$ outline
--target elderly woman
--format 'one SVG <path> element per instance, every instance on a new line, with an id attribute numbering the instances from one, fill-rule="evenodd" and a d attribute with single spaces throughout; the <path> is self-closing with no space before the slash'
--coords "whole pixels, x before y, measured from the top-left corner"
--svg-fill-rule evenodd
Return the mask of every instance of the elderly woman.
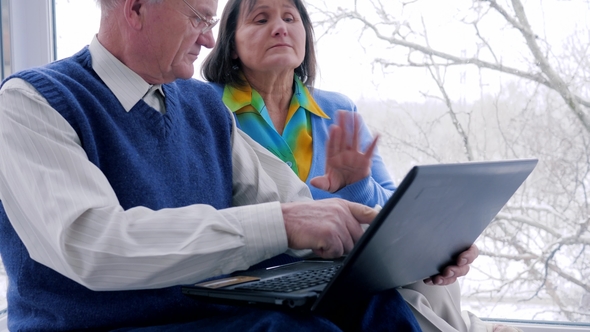
<path id="1" fill-rule="evenodd" d="M 229 1 L 221 21 L 219 42 L 203 66 L 204 78 L 216 83 L 225 103 L 235 114 L 240 128 L 290 166 L 299 177 L 309 185 L 314 198 L 340 197 L 368 205 L 383 205 L 395 188 L 379 155 L 373 153 L 376 141 L 372 139 L 367 128 L 360 123 L 360 117 L 354 121 L 355 137 L 346 137 L 340 126 L 344 126 L 346 116 L 340 116 L 340 124 L 330 132 L 329 128 L 336 118 L 337 109 L 356 113 L 356 106 L 346 97 L 340 94 L 316 89 L 310 91 L 307 86 L 313 86 L 316 66 L 312 27 L 304 7 L 299 1 L 244 1 L 245 11 L 240 10 L 241 1 Z M 331 134 L 333 143 L 326 147 L 326 142 Z M 358 151 L 358 144 L 366 149 L 365 154 Z"/>
<path id="2" fill-rule="evenodd" d="M 229 0 L 223 12 L 220 24 L 218 42 L 204 63 L 202 69 L 203 76 L 211 82 L 235 117 L 240 128 L 292 168 L 302 181 L 307 182 L 314 198 L 339 197 L 372 206 L 383 205 L 395 189 L 394 185 L 381 158 L 375 151 L 376 142 L 358 116 L 353 101 L 341 94 L 312 88 L 316 73 L 316 62 L 312 23 L 301 0 Z M 423 330 L 428 331 L 484 331 L 490 327 L 473 318 L 463 320 L 458 303 L 460 296 L 456 278 L 467 273 L 470 264 L 478 255 L 477 247 L 473 246 L 459 256 L 457 266 L 448 266 L 442 274 L 418 283 L 400 291 L 411 307 Z M 430 286 L 425 284 L 452 285 L 447 287 Z"/>

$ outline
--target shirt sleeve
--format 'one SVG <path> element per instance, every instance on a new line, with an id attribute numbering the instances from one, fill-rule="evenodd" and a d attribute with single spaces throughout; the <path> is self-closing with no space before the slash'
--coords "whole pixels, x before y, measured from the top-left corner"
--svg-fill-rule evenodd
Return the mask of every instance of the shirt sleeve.
<path id="1" fill-rule="evenodd" d="M 34 260 L 93 290 L 122 290 L 158 288 L 191 283 L 210 277 L 242 269 L 287 250 L 287 240 L 281 211 L 280 202 L 310 199 L 304 184 L 290 176 L 292 171 L 284 172 L 274 160 L 234 129 L 232 144 L 235 207 L 219 210 L 207 205 L 196 205 L 155 211 L 141 206 L 124 210 L 119 203 L 116 195 L 103 173 L 89 161 L 73 128 L 32 86 L 20 79 L 10 79 L 0 91 L 0 198 L 12 225 Z"/>

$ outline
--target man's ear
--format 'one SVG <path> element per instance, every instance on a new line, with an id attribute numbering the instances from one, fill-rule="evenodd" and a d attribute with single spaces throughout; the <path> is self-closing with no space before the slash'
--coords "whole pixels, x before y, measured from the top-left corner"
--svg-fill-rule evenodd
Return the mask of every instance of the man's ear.
<path id="1" fill-rule="evenodd" d="M 128 24 L 132 27 L 138 30 L 142 29 L 143 23 L 143 19 L 145 11 L 146 1 L 144 0 L 125 0 L 124 6 L 124 10 L 125 18 Z"/>

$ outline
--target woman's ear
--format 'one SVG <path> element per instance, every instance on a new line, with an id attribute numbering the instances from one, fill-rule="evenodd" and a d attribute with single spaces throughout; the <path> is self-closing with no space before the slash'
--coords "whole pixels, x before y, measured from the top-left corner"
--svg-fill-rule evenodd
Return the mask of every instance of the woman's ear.
<path id="1" fill-rule="evenodd" d="M 237 52 L 236 53 L 235 41 L 232 41 L 230 44 L 231 53 L 231 57 L 234 61 L 235 60 L 239 58 Z"/>

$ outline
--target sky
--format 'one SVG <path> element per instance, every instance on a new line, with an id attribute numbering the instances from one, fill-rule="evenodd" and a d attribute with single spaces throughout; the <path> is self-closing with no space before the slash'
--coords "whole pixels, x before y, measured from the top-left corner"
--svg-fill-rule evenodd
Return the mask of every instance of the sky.
<path id="1" fill-rule="evenodd" d="M 325 36 L 316 44 L 318 54 L 319 72 L 319 78 L 316 83 L 317 88 L 342 92 L 354 100 L 361 98 L 378 98 L 381 94 L 391 96 L 390 90 L 400 91 L 399 96 L 406 96 L 410 94 L 407 81 L 399 80 L 388 83 L 389 87 L 385 91 L 377 89 L 372 81 L 382 79 L 382 75 L 374 71 L 371 64 L 371 51 L 357 46 L 350 30 L 345 27 L 339 28 L 339 32 Z M 94 0 L 56 0 L 57 29 L 57 59 L 73 54 L 89 43 L 98 29 L 100 14 Z M 200 64 L 209 52 L 209 49 L 202 48 L 201 54 L 195 63 L 195 78 L 202 79 L 199 74 Z M 218 0 L 218 15 L 220 15 L 227 0 Z M 342 83 L 348 81 L 362 83 L 343 87 Z M 217 36 L 217 27 L 213 33 Z M 403 93 L 399 90 L 409 90 Z"/>
<path id="2" fill-rule="evenodd" d="M 340 25 L 329 34 L 323 36 L 321 28 L 316 27 L 316 44 L 319 70 L 316 88 L 342 92 L 353 100 L 366 99 L 394 99 L 401 102 L 423 100 L 422 94 L 437 90 L 424 71 L 417 76 L 415 71 L 396 69 L 394 74 L 384 74 L 382 69 L 371 64 L 374 57 L 385 57 L 390 61 L 395 53 L 387 49 L 387 45 L 375 39 L 371 33 L 365 33 L 360 44 L 358 40 L 360 26 L 353 22 Z M 429 38 L 435 44 L 460 54 L 461 50 L 468 48 L 466 40 L 473 37 L 473 33 L 465 34 L 465 30 L 458 27 L 455 20 L 461 8 L 469 8 L 472 0 L 452 0 L 448 1 L 428 0 L 418 1 L 409 6 L 401 6 L 402 1 L 394 1 L 386 0 L 387 10 L 417 25 L 423 21 L 429 23 Z M 56 0 L 57 26 L 57 56 L 61 58 L 71 55 L 89 42 L 98 29 L 99 21 L 99 11 L 94 0 Z M 559 43 L 567 33 L 581 24 L 590 25 L 589 3 L 581 0 L 528 0 L 527 12 L 530 23 L 551 41 Z M 502 52 L 503 56 L 517 60 L 527 55 L 518 53 L 520 49 L 511 47 L 522 43 L 521 37 L 499 30 L 495 35 L 504 39 L 507 46 Z M 333 9 L 338 6 L 350 7 L 357 1 L 351 0 L 307 0 L 308 8 L 312 11 L 311 5 L 326 6 Z M 463 96 L 480 96 L 477 91 L 478 82 L 457 86 Z M 361 12 L 371 19 L 376 19 L 369 1 L 358 1 Z M 203 48 L 200 56 L 195 63 L 195 78 L 200 79 L 199 68 L 201 62 L 210 51 Z M 218 0 L 218 16 L 222 11 L 227 0 Z M 548 22 L 556 25 L 539 28 L 541 22 Z M 501 25 L 491 20 L 491 30 Z M 539 11 L 540 4 L 549 9 L 544 12 Z M 396 53 L 400 60 L 404 61 L 405 54 Z M 581 10 L 570 10 L 574 6 Z M 216 28 L 213 35 L 217 35 Z"/>

